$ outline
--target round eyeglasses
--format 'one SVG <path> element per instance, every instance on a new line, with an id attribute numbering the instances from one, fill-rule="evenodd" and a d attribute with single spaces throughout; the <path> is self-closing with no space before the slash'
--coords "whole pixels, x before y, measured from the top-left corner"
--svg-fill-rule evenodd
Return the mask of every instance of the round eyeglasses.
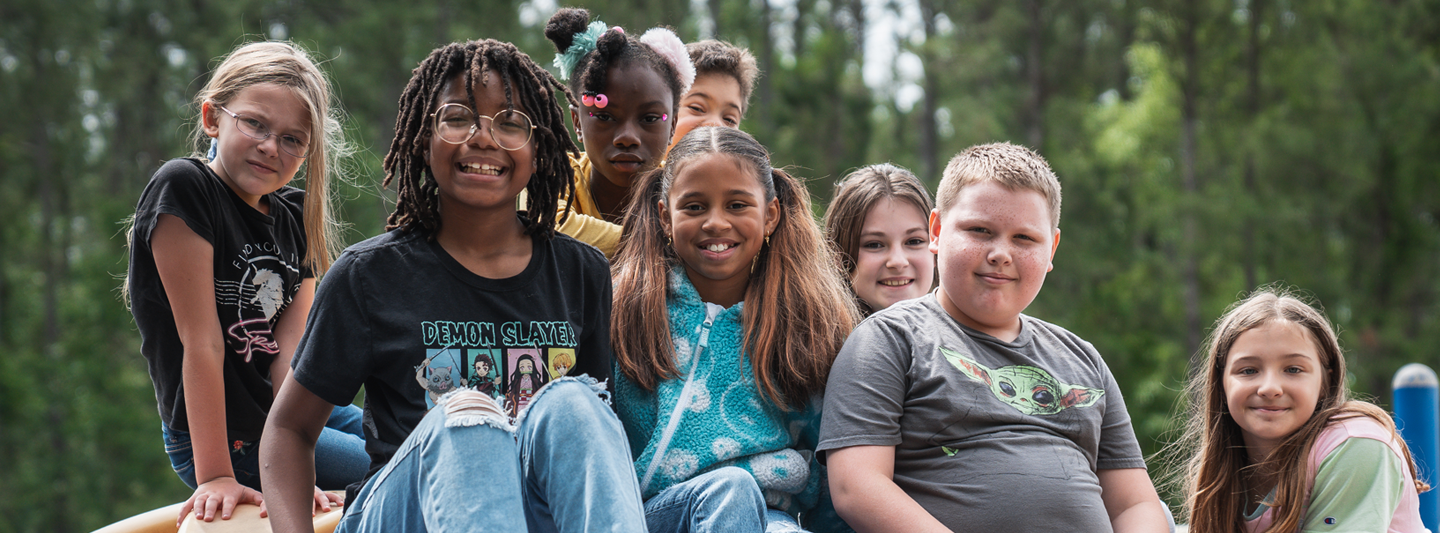
<path id="1" fill-rule="evenodd" d="M 234 119 L 237 129 L 246 136 L 261 142 L 276 134 L 271 131 L 266 123 L 254 118 L 232 112 L 223 106 L 217 106 Z M 282 133 L 278 138 L 278 144 L 282 151 L 292 156 L 303 159 L 308 156 L 309 145 L 308 140 Z"/>
<path id="2" fill-rule="evenodd" d="M 479 115 L 465 105 L 452 103 L 441 106 L 432 116 L 435 120 L 435 133 L 442 141 L 452 144 L 463 144 L 470 140 L 482 127 L 481 119 L 490 120 L 488 131 L 497 145 L 508 151 L 520 150 L 530 141 L 534 127 L 528 116 L 516 110 L 508 110 L 500 112 L 494 117 Z"/>

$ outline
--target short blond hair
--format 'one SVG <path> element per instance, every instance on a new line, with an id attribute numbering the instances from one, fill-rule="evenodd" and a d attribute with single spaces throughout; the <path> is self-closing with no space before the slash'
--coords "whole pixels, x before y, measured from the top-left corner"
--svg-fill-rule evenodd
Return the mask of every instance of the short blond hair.
<path id="1" fill-rule="evenodd" d="M 1058 228 L 1060 217 L 1062 196 L 1060 183 L 1044 158 L 1029 148 L 1005 142 L 998 142 L 970 147 L 953 157 L 946 166 L 937 193 L 936 202 L 939 213 L 943 215 L 953 206 L 961 190 L 965 187 L 993 180 L 1012 190 L 1030 190 L 1038 193 L 1047 201 L 1053 230 Z"/>

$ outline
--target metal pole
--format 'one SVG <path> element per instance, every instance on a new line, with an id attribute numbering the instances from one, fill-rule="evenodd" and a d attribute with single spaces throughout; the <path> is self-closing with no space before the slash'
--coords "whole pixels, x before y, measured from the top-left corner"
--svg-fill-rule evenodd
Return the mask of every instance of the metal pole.
<path id="1" fill-rule="evenodd" d="M 1440 467 L 1440 383 L 1434 370 L 1422 363 L 1410 363 L 1400 368 L 1396 373 L 1392 382 L 1394 411 L 1397 425 L 1417 465 L 1416 476 L 1435 487 L 1437 481 L 1437 471 Z M 1440 489 L 1419 494 L 1421 519 L 1427 529 L 1437 532 L 1437 523 L 1440 519 Z"/>

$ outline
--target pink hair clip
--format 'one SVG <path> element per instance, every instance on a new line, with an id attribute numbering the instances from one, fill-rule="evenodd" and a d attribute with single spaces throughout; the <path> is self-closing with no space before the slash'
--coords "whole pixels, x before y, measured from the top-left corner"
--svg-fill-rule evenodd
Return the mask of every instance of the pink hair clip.
<path id="1" fill-rule="evenodd" d="M 593 96 L 586 94 L 582 96 L 581 100 L 584 106 L 593 106 L 595 102 Z"/>
<path id="2" fill-rule="evenodd" d="M 608 104 L 608 99 L 605 94 L 597 94 L 594 99 L 594 103 L 595 107 L 604 109 Z"/>
<path id="3" fill-rule="evenodd" d="M 615 26 L 614 25 L 613 30 L 619 33 L 623 34 L 624 32 L 623 28 L 619 26 Z"/>

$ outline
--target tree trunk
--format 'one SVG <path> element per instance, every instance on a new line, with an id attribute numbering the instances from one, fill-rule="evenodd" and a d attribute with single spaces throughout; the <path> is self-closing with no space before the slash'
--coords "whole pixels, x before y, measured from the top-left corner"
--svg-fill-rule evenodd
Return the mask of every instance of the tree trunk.
<path id="1" fill-rule="evenodd" d="M 1027 7 L 1029 24 L 1028 31 L 1028 43 L 1026 76 L 1029 87 L 1029 93 L 1025 112 L 1026 134 L 1027 141 L 1032 149 L 1043 152 L 1044 130 L 1044 110 L 1046 94 L 1043 64 L 1044 29 L 1042 13 L 1042 0 L 1028 0 Z"/>
<path id="2" fill-rule="evenodd" d="M 1261 108 L 1260 67 L 1261 62 L 1260 23 L 1264 0 L 1252 0 L 1250 6 L 1249 30 L 1247 52 L 1247 74 L 1248 80 L 1247 113 L 1252 123 L 1247 135 L 1251 138 L 1245 151 L 1246 157 L 1243 179 L 1243 190 L 1246 198 L 1256 199 L 1255 181 L 1256 177 L 1256 151 L 1258 147 L 1255 124 L 1258 122 Z M 1257 287 L 1257 262 L 1255 246 L 1254 224 L 1249 222 L 1253 219 L 1251 210 L 1247 209 L 1244 213 L 1241 226 L 1242 230 L 1243 257 L 1242 261 L 1247 291 Z"/>
<path id="3" fill-rule="evenodd" d="M 1196 129 L 1198 120 L 1196 106 L 1199 80 L 1197 30 L 1199 23 L 1198 0 L 1186 0 L 1185 5 L 1185 18 L 1181 35 L 1181 47 L 1184 65 L 1184 74 L 1182 84 L 1182 120 L 1181 143 L 1182 201 L 1183 211 L 1181 247 L 1184 318 L 1187 352 L 1193 355 L 1197 353 L 1202 339 L 1202 327 L 1200 313 L 1200 293 L 1196 253 L 1198 232 L 1196 213 L 1199 187 L 1196 166 Z"/>
<path id="4" fill-rule="evenodd" d="M 938 80 L 939 69 L 935 64 L 935 49 L 937 45 L 932 40 L 938 33 L 935 27 L 936 8 L 933 0 L 919 0 L 919 6 L 923 20 L 922 29 L 924 33 L 925 43 L 920 51 L 923 65 L 923 108 L 920 119 L 921 127 L 920 157 L 923 182 L 939 183 L 940 171 L 938 160 L 938 125 L 936 119 L 938 108 Z"/>
<path id="5" fill-rule="evenodd" d="M 774 44 L 774 38 L 771 29 L 773 14 L 767 0 L 756 0 L 760 3 L 761 32 L 759 61 L 762 74 L 758 80 L 760 123 L 767 130 L 774 128 L 775 120 L 773 111 L 774 97 L 775 53 Z"/>

